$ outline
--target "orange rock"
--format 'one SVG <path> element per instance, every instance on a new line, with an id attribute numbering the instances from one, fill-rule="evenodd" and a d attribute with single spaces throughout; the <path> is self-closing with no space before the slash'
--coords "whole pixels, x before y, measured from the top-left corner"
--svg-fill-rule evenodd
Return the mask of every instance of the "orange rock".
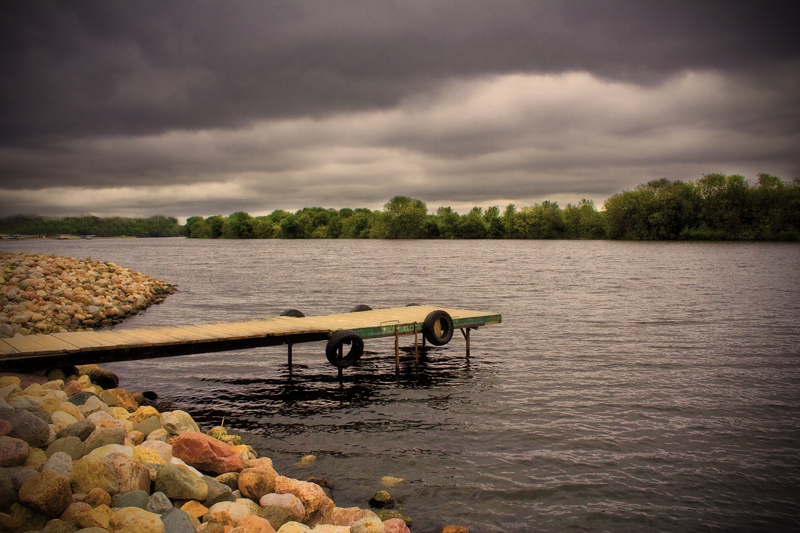
<path id="1" fill-rule="evenodd" d="M 241 471 L 245 466 L 243 458 L 229 445 L 200 432 L 188 432 L 177 436 L 170 441 L 173 447 L 172 452 L 173 456 L 200 470 L 220 474 L 235 471 Z"/>
<path id="2" fill-rule="evenodd" d="M 275 533 L 275 530 L 269 521 L 254 515 L 248 515 L 239 522 L 237 527 L 242 529 L 242 533 Z"/>
<path id="3" fill-rule="evenodd" d="M 184 504 L 181 508 L 183 511 L 195 517 L 199 520 L 207 513 L 209 509 L 196 500 L 190 500 Z"/>

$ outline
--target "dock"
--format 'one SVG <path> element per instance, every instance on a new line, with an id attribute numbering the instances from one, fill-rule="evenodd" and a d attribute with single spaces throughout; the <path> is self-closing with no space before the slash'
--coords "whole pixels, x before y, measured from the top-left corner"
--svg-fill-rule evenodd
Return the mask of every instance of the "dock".
<path id="1" fill-rule="evenodd" d="M 359 306 L 362 310 L 346 313 L 307 317 L 294 310 L 283 315 L 245 321 L 128 329 L 115 329 L 22 336 L 0 339 L 0 370 L 17 372 L 46 368 L 62 368 L 76 365 L 155 358 L 283 345 L 288 346 L 288 364 L 292 365 L 292 346 L 297 343 L 327 341 L 325 354 L 331 364 L 341 369 L 353 365 L 363 353 L 365 339 L 395 336 L 395 359 L 399 367 L 399 336 L 413 335 L 415 351 L 427 342 L 434 345 L 447 345 L 456 330 L 460 330 L 466 342 L 466 354 L 470 352 L 470 331 L 488 325 L 501 323 L 502 319 L 498 313 L 415 305 L 398 308 L 372 310 L 365 306 Z"/>

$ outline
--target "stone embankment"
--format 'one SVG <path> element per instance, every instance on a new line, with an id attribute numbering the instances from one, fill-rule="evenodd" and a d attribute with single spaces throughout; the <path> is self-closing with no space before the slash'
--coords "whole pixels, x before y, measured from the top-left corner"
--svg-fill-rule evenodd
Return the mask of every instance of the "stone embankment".
<path id="1" fill-rule="evenodd" d="M 40 531 L 54 533 L 152 532 L 263 533 L 409 533 L 409 527 L 396 511 L 337 507 L 321 485 L 325 483 L 296 480 L 277 473 L 270 458 L 258 456 L 252 447 L 240 443 L 240 438 L 219 427 L 204 432 L 186 411 L 159 409 L 141 395 L 117 387 L 102 389 L 97 383 L 113 386 L 117 377 L 91 364 L 78 374 L 67 376 L 56 370 L 31 382 L 28 376 L 0 376 L 0 532 Z"/>
<path id="2" fill-rule="evenodd" d="M 0 252 L 0 337 L 38 333 L 48 333 L 85 330 L 115 323 L 152 305 L 160 302 L 176 289 L 167 283 L 108 262 L 43 255 Z"/>

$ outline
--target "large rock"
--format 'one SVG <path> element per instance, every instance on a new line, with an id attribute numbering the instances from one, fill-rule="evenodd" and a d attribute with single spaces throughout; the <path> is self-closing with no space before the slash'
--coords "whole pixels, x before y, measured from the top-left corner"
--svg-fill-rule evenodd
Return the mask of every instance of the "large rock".
<path id="1" fill-rule="evenodd" d="M 87 493 L 94 487 L 100 488 L 112 495 L 117 493 L 119 488 L 119 482 L 113 469 L 102 460 L 94 457 L 85 457 L 73 462 L 73 468 L 70 480 L 75 493 Z"/>
<path id="2" fill-rule="evenodd" d="M 394 518 L 392 519 L 386 520 L 383 522 L 385 530 L 385 533 L 411 533 L 409 527 L 403 519 L 399 518 Z"/>
<path id="3" fill-rule="evenodd" d="M 161 467 L 157 475 L 155 483 L 155 491 L 161 491 L 171 499 L 190 500 L 195 500 L 202 501 L 206 499 L 208 494 L 208 488 L 204 480 L 196 475 L 187 467 L 170 463 Z"/>
<path id="4" fill-rule="evenodd" d="M 197 432 L 185 432 L 171 440 L 172 448 L 172 455 L 181 459 L 190 465 L 200 470 L 220 474 L 232 471 L 240 471 L 245 467 L 244 460 L 231 446 L 203 433 Z"/>
<path id="5" fill-rule="evenodd" d="M 145 466 L 137 462 L 126 454 L 122 453 L 112 453 L 102 460 L 113 469 L 119 482 L 119 493 L 141 490 L 149 491 L 150 486 L 150 472 Z"/>
<path id="6" fill-rule="evenodd" d="M 124 408 L 131 413 L 135 412 L 140 407 L 133 394 L 125 389 L 119 388 L 114 388 L 106 390 L 116 399 L 116 406 Z"/>
<path id="7" fill-rule="evenodd" d="M 240 520 L 237 526 L 238 528 L 242 529 L 242 533 L 275 533 L 276 530 L 274 529 L 269 521 L 263 518 L 253 515 L 247 515 Z"/>
<path id="8" fill-rule="evenodd" d="M 382 521 L 378 518 L 367 517 L 357 521 L 350 527 L 351 533 L 385 533 L 385 527 Z"/>
<path id="9" fill-rule="evenodd" d="M 117 387 L 119 382 L 118 376 L 114 373 L 97 365 L 90 364 L 88 365 L 81 365 L 77 367 L 79 371 L 86 375 L 88 375 L 92 383 L 101 387 L 104 389 L 112 389 Z"/>
<path id="10" fill-rule="evenodd" d="M 337 507 L 333 509 L 332 514 L 331 524 L 343 526 L 350 526 L 361 519 L 368 518 L 378 518 L 378 515 L 372 511 L 367 509 L 362 509 L 357 507 L 341 508 Z"/>
<path id="11" fill-rule="evenodd" d="M 206 521 L 216 522 L 224 526 L 228 525 L 236 527 L 241 519 L 248 514 L 248 509 L 244 504 L 235 502 L 220 502 L 210 507 L 204 519 Z"/>
<path id="12" fill-rule="evenodd" d="M 111 499 L 111 508 L 113 509 L 129 507 L 135 507 L 147 510 L 150 495 L 149 495 L 148 490 L 140 489 L 116 494 Z"/>
<path id="13" fill-rule="evenodd" d="M 8 408 L 0 407 L 0 418 L 10 422 L 14 429 L 7 436 L 19 439 L 24 441 L 34 448 L 43 448 L 50 440 L 51 429 L 45 421 L 28 411 Z"/>
<path id="14" fill-rule="evenodd" d="M 47 471 L 53 472 L 69 480 L 73 466 L 73 460 L 66 452 L 58 452 L 50 455 L 42 469 L 42 472 Z"/>
<path id="15" fill-rule="evenodd" d="M 292 494 L 301 500 L 306 511 L 306 515 L 309 517 L 319 512 L 324 510 L 332 504 L 330 499 L 319 485 L 313 483 L 301 481 L 282 476 L 276 476 L 274 492 L 285 494 Z"/>
<path id="16" fill-rule="evenodd" d="M 180 509 L 174 508 L 165 512 L 161 516 L 161 520 L 164 525 L 166 531 L 170 533 L 195 533 L 196 529 L 188 513 Z"/>
<path id="17" fill-rule="evenodd" d="M 165 533 L 165 526 L 158 515 L 139 508 L 129 507 L 116 511 L 111 517 L 109 521 L 108 528 L 109 533 L 125 533 L 129 532 L 144 533 Z"/>
<path id="18" fill-rule="evenodd" d="M 70 483 L 67 479 L 51 471 L 45 471 L 31 478 L 19 490 L 19 500 L 23 505 L 40 512 L 50 517 L 57 517 L 64 511 L 71 502 L 72 494 Z"/>
<path id="19" fill-rule="evenodd" d="M 6 436 L 0 436 L 0 467 L 4 468 L 24 465 L 30 454 L 31 449 L 27 442 L 23 440 Z"/>
<path id="20" fill-rule="evenodd" d="M 113 512 L 109 506 L 105 504 L 102 504 L 87 511 L 80 513 L 75 517 L 79 525 L 84 528 L 102 528 L 107 530 L 109 526 L 109 522 Z"/>
<path id="21" fill-rule="evenodd" d="M 203 503 L 207 506 L 211 506 L 217 503 L 227 501 L 234 501 L 233 490 L 227 485 L 209 476 L 202 476 L 208 487 L 208 494 L 207 498 Z"/>
<path id="22" fill-rule="evenodd" d="M 51 443 L 45 451 L 46 456 L 49 457 L 56 453 L 61 452 L 65 453 L 70 456 L 72 460 L 77 460 L 83 457 L 83 443 L 80 438 L 73 436 L 69 436 L 60 438 Z"/>
<path id="23" fill-rule="evenodd" d="M 238 488 L 242 495 L 255 501 L 259 501 L 265 494 L 271 493 L 276 491 L 276 481 L 279 476 L 274 470 L 270 471 L 265 469 L 248 468 L 241 471 L 238 478 Z"/>
<path id="24" fill-rule="evenodd" d="M 73 437 L 77 437 L 82 443 L 96 428 L 95 424 L 88 420 L 84 419 L 57 432 L 57 438 Z"/>
<path id="25" fill-rule="evenodd" d="M 178 435 L 189 432 L 199 432 L 200 428 L 187 412 L 179 410 L 167 412 L 161 414 L 161 423 L 163 427 L 169 434 Z"/>
<path id="26" fill-rule="evenodd" d="M 95 449 L 111 444 L 124 445 L 126 432 L 124 427 L 120 426 L 107 427 L 100 426 L 95 429 L 84 442 L 84 454 L 88 454 Z"/>
<path id="27" fill-rule="evenodd" d="M 284 494 L 270 493 L 263 495 L 260 499 L 259 503 L 261 507 L 274 506 L 280 507 L 285 509 L 291 514 L 292 520 L 301 521 L 305 518 L 305 508 L 299 498 L 298 498 L 292 494 Z"/>

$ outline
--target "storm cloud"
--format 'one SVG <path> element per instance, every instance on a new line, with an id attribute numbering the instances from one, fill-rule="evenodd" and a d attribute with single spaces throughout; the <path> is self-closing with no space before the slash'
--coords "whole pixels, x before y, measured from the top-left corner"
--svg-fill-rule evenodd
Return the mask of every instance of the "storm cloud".
<path id="1" fill-rule="evenodd" d="M 752 179 L 761 171 L 791 179 L 800 176 L 800 52 L 791 19 L 782 2 L 516 1 L 469 2 L 445 1 L 360 2 L 351 1 L 141 1 L 5 2 L 0 8 L 1 61 L 0 104 L 0 217 L 16 213 L 205 216 L 243 210 L 256 214 L 308 206 L 377 208 L 398 193 L 426 201 L 431 209 L 446 204 L 463 211 L 468 207 L 557 201 L 562 205 L 588 197 L 599 203 L 616 192 L 658 178 L 694 180 L 709 172 L 738 173 Z"/>

